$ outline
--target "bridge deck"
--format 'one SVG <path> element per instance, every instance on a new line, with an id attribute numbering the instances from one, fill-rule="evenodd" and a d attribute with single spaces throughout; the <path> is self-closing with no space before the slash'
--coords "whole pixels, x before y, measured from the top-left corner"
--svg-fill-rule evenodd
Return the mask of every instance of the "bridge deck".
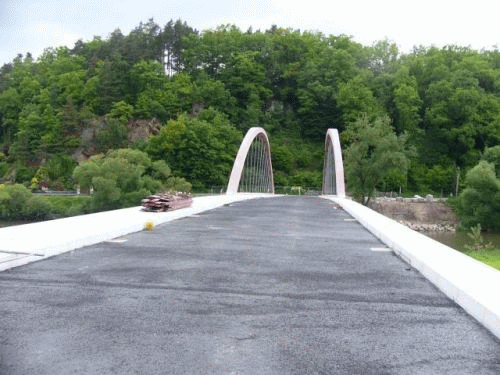
<path id="1" fill-rule="evenodd" d="M 500 370 L 500 342 L 417 272 L 397 257 L 349 215 L 327 200 L 308 197 L 278 197 L 237 203 L 160 225 L 151 233 L 139 232 L 0 273 L 0 374 L 87 374 L 91 373 L 192 374 L 200 373 L 297 374 L 335 373 L 340 374 L 498 374 Z"/>

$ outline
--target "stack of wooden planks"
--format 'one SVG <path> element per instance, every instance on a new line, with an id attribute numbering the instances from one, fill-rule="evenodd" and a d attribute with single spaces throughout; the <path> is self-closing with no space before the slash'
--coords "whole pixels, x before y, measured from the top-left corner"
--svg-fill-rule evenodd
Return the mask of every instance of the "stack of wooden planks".
<path id="1" fill-rule="evenodd" d="M 192 203 L 192 197 L 190 194 L 182 193 L 169 193 L 165 194 L 157 194 L 149 196 L 142 200 L 142 206 L 144 211 L 160 212 L 177 210 L 178 209 L 190 207 Z"/>

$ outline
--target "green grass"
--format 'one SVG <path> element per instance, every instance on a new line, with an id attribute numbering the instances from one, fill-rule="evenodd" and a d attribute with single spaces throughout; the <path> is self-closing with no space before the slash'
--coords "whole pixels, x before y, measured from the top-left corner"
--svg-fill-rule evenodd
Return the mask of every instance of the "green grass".
<path id="1" fill-rule="evenodd" d="M 490 250 L 486 250 L 479 252 L 467 252 L 466 254 L 477 260 L 478 260 L 495 268 L 499 270 L 500 270 L 500 249 L 492 249 Z"/>

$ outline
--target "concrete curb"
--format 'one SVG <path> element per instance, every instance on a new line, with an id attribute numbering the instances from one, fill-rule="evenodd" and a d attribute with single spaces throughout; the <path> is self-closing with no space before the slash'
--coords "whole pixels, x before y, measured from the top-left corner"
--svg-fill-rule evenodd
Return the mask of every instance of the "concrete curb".
<path id="1" fill-rule="evenodd" d="M 330 196 L 323 196 L 323 198 L 331 200 L 338 204 L 346 211 L 383 242 L 393 249 L 395 253 L 417 270 L 449 297 L 453 300 L 497 337 L 500 338 L 500 299 L 498 293 L 498 287 L 500 283 L 500 272 L 495 269 L 425 236 L 358 203 L 345 198 Z"/>
<path id="2" fill-rule="evenodd" d="M 79 248 L 110 240 L 127 234 L 143 230 L 146 221 L 151 220 L 157 225 L 212 209 L 238 201 L 275 196 L 270 194 L 237 193 L 237 194 L 195 197 L 191 207 L 169 212 L 162 212 L 158 213 L 141 211 L 141 207 L 135 207 L 92 214 L 84 215 L 42 222 L 8 227 L 0 229 L 0 255 L 3 250 L 3 260 L 0 256 L 0 271 L 23 265 L 35 261 L 43 259 Z"/>

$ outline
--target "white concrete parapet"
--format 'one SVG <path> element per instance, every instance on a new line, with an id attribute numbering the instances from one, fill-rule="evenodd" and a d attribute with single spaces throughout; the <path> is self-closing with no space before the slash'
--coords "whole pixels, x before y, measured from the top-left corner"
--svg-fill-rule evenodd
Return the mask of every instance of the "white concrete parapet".
<path id="1" fill-rule="evenodd" d="M 500 295 L 498 291 L 500 284 L 500 271 L 482 263 L 409 228 L 358 203 L 348 199 L 331 196 L 322 197 L 334 201 L 389 247 L 398 255 L 421 273 L 430 281 L 500 339 Z"/>

